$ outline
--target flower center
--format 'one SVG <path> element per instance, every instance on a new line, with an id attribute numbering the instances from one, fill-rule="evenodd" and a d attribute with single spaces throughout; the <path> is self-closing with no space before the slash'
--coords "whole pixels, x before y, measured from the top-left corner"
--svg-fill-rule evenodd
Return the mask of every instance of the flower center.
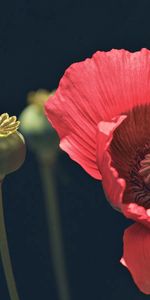
<path id="1" fill-rule="evenodd" d="M 127 180 L 126 181 L 127 185 L 126 190 L 124 196 L 124 202 L 133 202 L 148 209 L 149 207 L 150 209 L 150 155 L 149 151 L 150 145 L 148 142 L 148 144 L 144 146 L 142 150 L 137 151 L 136 157 L 135 157 L 133 163 L 132 161 L 132 166 L 127 176 Z"/>

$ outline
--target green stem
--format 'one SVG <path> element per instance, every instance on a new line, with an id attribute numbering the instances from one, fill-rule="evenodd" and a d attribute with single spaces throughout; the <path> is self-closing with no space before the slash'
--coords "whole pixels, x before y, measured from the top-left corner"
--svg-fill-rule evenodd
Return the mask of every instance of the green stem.
<path id="1" fill-rule="evenodd" d="M 8 289 L 10 298 L 12 300 L 19 300 L 19 298 L 16 286 L 14 275 L 13 273 L 11 261 L 9 251 L 7 239 L 7 235 L 5 226 L 4 213 L 3 208 L 2 189 L 2 183 L 0 183 L 0 253 L 4 271 L 6 279 Z"/>
<path id="2" fill-rule="evenodd" d="M 55 188 L 54 177 L 52 173 L 53 167 L 49 164 L 45 162 L 45 164 L 40 158 L 40 167 L 41 177 L 43 184 L 43 189 L 45 194 L 46 206 L 46 210 L 48 225 L 49 232 L 51 245 L 52 257 L 53 261 L 53 265 L 57 282 L 59 297 L 60 300 L 70 300 L 69 290 L 65 266 L 65 262 L 63 250 L 63 245 L 61 229 L 60 222 L 59 210 L 58 205 Z"/>

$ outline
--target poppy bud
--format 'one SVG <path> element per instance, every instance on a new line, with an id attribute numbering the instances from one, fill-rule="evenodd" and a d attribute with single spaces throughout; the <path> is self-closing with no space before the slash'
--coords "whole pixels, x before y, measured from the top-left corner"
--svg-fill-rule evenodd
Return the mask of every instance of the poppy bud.
<path id="1" fill-rule="evenodd" d="M 29 103 L 29 104 L 22 112 L 19 119 L 20 119 L 21 123 L 20 129 L 24 136 L 25 136 L 30 148 L 34 151 L 36 152 L 36 154 L 42 158 L 47 161 L 54 161 L 55 157 L 57 153 L 58 145 L 58 138 L 57 134 L 53 128 L 51 126 L 47 120 L 44 113 L 44 104 L 48 98 L 48 97 L 53 95 L 55 93 L 44 90 L 37 90 L 39 91 L 29 93 L 27 99 Z"/>
<path id="2" fill-rule="evenodd" d="M 9 117 L 8 113 L 3 113 L 5 114 L 0 115 L 0 180 L 1 180 L 8 174 L 15 171 L 21 166 L 24 161 L 26 152 L 25 142 L 23 137 L 17 130 L 19 127 L 20 122 L 19 122 L 15 116 Z"/>

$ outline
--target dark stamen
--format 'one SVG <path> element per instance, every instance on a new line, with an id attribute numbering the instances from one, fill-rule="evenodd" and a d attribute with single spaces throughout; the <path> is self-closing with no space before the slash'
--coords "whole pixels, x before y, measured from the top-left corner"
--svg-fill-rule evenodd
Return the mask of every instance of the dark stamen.
<path id="1" fill-rule="evenodd" d="M 142 177 L 145 184 L 149 189 L 150 187 L 150 154 L 146 154 L 148 155 L 145 155 L 145 157 L 140 163 L 141 168 L 140 168 L 138 172 L 141 177 Z"/>

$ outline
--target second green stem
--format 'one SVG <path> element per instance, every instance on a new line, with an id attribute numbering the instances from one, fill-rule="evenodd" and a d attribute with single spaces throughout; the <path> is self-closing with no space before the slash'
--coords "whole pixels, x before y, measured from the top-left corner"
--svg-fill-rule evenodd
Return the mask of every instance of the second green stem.
<path id="1" fill-rule="evenodd" d="M 44 163 L 41 159 L 39 162 L 40 166 L 41 178 L 43 183 L 43 187 L 45 195 L 46 205 L 46 209 L 48 224 L 49 231 L 51 243 L 52 256 L 54 267 L 55 275 L 56 277 L 59 294 L 59 299 L 62 300 L 70 300 L 69 289 L 67 279 L 63 249 L 63 244 L 61 230 L 60 222 L 59 211 L 56 194 L 55 190 L 55 186 L 53 174 L 52 175 L 53 170 L 53 166 L 48 165 L 50 164 Z"/>

